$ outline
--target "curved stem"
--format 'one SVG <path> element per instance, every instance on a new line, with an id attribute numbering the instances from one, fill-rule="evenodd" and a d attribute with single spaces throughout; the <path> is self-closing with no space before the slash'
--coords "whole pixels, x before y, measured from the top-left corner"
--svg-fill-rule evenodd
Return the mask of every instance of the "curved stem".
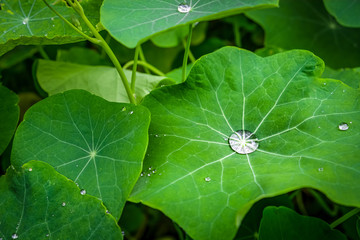
<path id="1" fill-rule="evenodd" d="M 308 189 L 308 191 L 316 200 L 321 206 L 325 212 L 326 211 L 330 216 L 336 216 L 338 209 L 337 204 L 332 211 L 330 208 L 319 193 L 312 189 Z"/>
<path id="2" fill-rule="evenodd" d="M 134 57 L 132 72 L 131 81 L 131 89 L 134 94 L 135 91 L 136 74 L 137 70 L 138 60 L 140 48 L 140 44 L 139 43 L 136 47 Z"/>
<path id="3" fill-rule="evenodd" d="M 233 29 L 235 40 L 235 44 L 237 47 L 241 47 L 241 38 L 239 28 L 239 22 L 237 21 L 235 21 L 233 25 Z"/>
<path id="4" fill-rule="evenodd" d="M 354 208 L 354 209 L 350 211 L 338 219 L 336 220 L 332 223 L 330 225 L 331 228 L 334 228 L 341 224 L 353 216 L 360 212 L 360 208 Z"/>
<path id="5" fill-rule="evenodd" d="M 299 211 L 304 215 L 308 215 L 307 211 L 303 202 L 302 191 L 300 191 L 296 196 L 296 201 L 298 205 Z"/>
<path id="6" fill-rule="evenodd" d="M 141 61 L 146 62 L 147 62 L 145 56 L 141 47 L 140 45 L 139 52 Z M 151 74 L 150 73 L 149 69 L 145 67 L 144 70 L 147 74 Z"/>
<path id="7" fill-rule="evenodd" d="M 138 61 L 137 64 L 143 66 L 144 68 L 148 68 L 151 71 L 157 75 L 162 76 L 167 76 L 162 71 L 158 69 L 154 66 L 146 62 L 140 61 Z M 130 66 L 134 64 L 134 61 L 130 61 L 128 62 L 124 65 L 123 69 L 126 69 L 130 67 Z"/>
<path id="8" fill-rule="evenodd" d="M 182 74 L 182 82 L 184 82 L 186 78 L 186 70 L 187 64 L 189 53 L 191 41 L 192 35 L 192 28 L 193 30 L 192 24 L 189 24 L 189 31 L 188 35 L 187 42 L 185 49 L 184 58 L 183 57 Z"/>
<path id="9" fill-rule="evenodd" d="M 40 52 L 41 57 L 47 60 L 50 60 L 50 58 L 44 49 L 42 45 L 39 45 L 38 48 L 39 54 Z"/>

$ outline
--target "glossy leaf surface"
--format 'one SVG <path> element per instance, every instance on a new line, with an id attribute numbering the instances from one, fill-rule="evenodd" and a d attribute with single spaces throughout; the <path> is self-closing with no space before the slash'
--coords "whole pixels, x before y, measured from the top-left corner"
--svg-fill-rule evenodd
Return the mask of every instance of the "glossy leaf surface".
<path id="1" fill-rule="evenodd" d="M 46 6 L 42 0 L 0 0 L 1 7 L 0 12 L 0 56 L 18 45 L 34 45 L 39 44 L 43 45 L 50 44 L 62 44 L 84 40 L 84 38 L 68 25 Z M 88 34 L 89 31 L 85 24 L 77 14 L 75 11 L 65 5 L 61 0 L 56 5 L 52 5 L 57 11 L 69 21 Z M 101 1 L 95 0 L 89 0 L 81 2 L 87 16 L 94 25 L 98 23 L 99 19 L 99 10 Z M 51 4 L 55 1 L 46 0 Z"/>
<path id="2" fill-rule="evenodd" d="M 328 67 L 326 67 L 324 72 L 322 76 L 324 78 L 330 78 L 337 79 L 342 81 L 348 85 L 354 88 L 359 88 L 360 86 L 360 67 L 351 69 L 343 69 L 335 70 Z"/>
<path id="3" fill-rule="evenodd" d="M 111 102 L 130 102 L 117 70 L 113 67 L 101 66 L 93 66 L 44 60 L 39 60 L 36 76 L 40 86 L 50 95 L 52 95 L 73 89 L 81 89 L 86 90 Z M 141 73 L 137 73 L 136 87 L 135 89 L 136 99 L 139 103 L 144 96 L 157 87 L 162 80 L 166 79 L 166 77 L 157 76 Z M 130 70 L 124 70 L 128 80 L 130 82 L 132 73 Z"/>
<path id="4" fill-rule="evenodd" d="M 347 67 L 356 67 L 360 66 L 360 29 L 352 28 L 348 28 L 341 25 L 326 11 L 322 0 L 281 0 L 279 8 L 257 10 L 246 13 L 251 19 L 259 23 L 265 30 L 265 45 L 268 47 L 278 47 L 286 49 L 305 49 L 311 51 L 323 59 L 327 65 L 334 68 Z"/>
<path id="5" fill-rule="evenodd" d="M 360 176 L 358 157 L 360 153 L 360 117 L 359 92 L 337 80 L 320 79 L 324 66 L 322 60 L 307 51 L 295 50 L 263 58 L 244 50 L 228 47 L 203 57 L 193 65 L 186 83 L 154 90 L 144 100 L 142 104 L 150 109 L 152 117 L 150 128 L 150 141 L 142 175 L 132 193 L 131 199 L 161 210 L 180 225 L 194 239 L 232 239 L 241 220 L 254 202 L 262 198 L 277 195 L 302 187 L 312 187 L 320 190 L 335 202 L 360 207 L 360 189 L 357 183 Z M 257 137 L 258 148 L 251 154 L 238 154 L 229 145 L 229 137 L 237 130 L 248 130 Z M 348 130 L 338 130 L 341 122 L 347 123 Z"/>
<path id="6" fill-rule="evenodd" d="M 16 168 L 33 159 L 37 159 L 49 163 L 59 172 L 74 181 L 89 194 L 101 199 L 114 217 L 118 219 L 126 200 L 140 173 L 143 159 L 146 150 L 148 138 L 147 132 L 150 119 L 149 113 L 144 107 L 127 104 L 111 103 L 101 98 L 82 90 L 73 90 L 52 96 L 38 103 L 28 110 L 15 135 L 12 154 L 12 163 Z"/>
<path id="7" fill-rule="evenodd" d="M 259 240 L 285 239 L 300 240 L 304 239 L 315 240 L 321 239 L 338 240 L 346 240 L 347 238 L 340 231 L 331 229 L 329 225 L 324 221 L 318 218 L 305 216 L 302 216 L 295 212 L 295 211 L 285 207 L 271 207 L 264 208 L 263 217 L 260 225 L 259 234 Z"/>
<path id="8" fill-rule="evenodd" d="M 188 12 L 180 12 L 178 9 L 181 2 L 174 0 L 156 0 L 152 1 L 144 0 L 126 0 L 122 1 L 112 0 L 105 0 L 101 8 L 101 22 L 111 35 L 120 42 L 128 47 L 133 48 L 140 42 L 147 40 L 151 36 L 162 31 L 178 26 L 203 21 L 216 19 L 239 13 L 251 8 L 275 6 L 277 5 L 278 0 L 220 0 L 216 1 L 198 0 L 189 0 L 182 2 L 192 9 Z"/>
<path id="9" fill-rule="evenodd" d="M 112 239 L 116 240 L 123 238 L 120 229 L 117 225 L 116 221 L 111 215 L 106 213 L 106 209 L 102 203 L 94 197 L 80 194 L 80 190 L 76 184 L 55 171 L 51 166 L 43 162 L 37 161 L 32 161 L 16 170 L 10 167 L 5 175 L 0 178 L 0 214 L 1 218 L 0 225 L 0 238 L 5 240 L 16 239 L 30 240 L 35 239 L 93 239 L 99 240 Z"/>
<path id="10" fill-rule="evenodd" d="M 356 0 L 340 0 L 342 1 L 334 0 L 324 0 L 324 3 L 327 10 L 336 18 L 339 23 L 345 26 L 352 27 L 360 27 L 360 1 Z"/>
<path id="11" fill-rule="evenodd" d="M 18 102 L 19 100 L 16 94 L 11 91 L 5 87 L 0 85 L 0 120 L 1 118 L 0 127 L 0 156 L 8 145 L 15 131 L 19 118 L 19 111 Z"/>

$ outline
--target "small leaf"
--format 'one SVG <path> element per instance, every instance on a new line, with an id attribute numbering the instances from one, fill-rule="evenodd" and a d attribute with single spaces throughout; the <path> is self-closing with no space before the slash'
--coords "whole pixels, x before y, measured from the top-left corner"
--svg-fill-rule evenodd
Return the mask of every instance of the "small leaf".
<path id="1" fill-rule="evenodd" d="M 28 110 L 15 135 L 12 154 L 12 164 L 17 168 L 34 158 L 48 163 L 54 167 L 58 172 L 71 179 L 89 194 L 101 199 L 114 217 L 118 219 L 126 200 L 140 173 L 143 159 L 146 150 L 148 138 L 147 132 L 150 119 L 148 111 L 144 107 L 127 104 L 111 103 L 101 98 L 82 90 L 73 90 L 49 97 L 38 103 Z"/>
<path id="2" fill-rule="evenodd" d="M 83 89 L 112 102 L 130 102 L 117 70 L 113 67 L 103 66 L 92 66 L 45 60 L 39 60 L 36 76 L 41 88 L 51 95 L 74 89 Z M 144 96 L 157 87 L 160 82 L 167 78 L 164 77 L 141 73 L 137 73 L 136 87 L 135 89 L 136 99 L 139 103 Z M 132 71 L 128 70 L 124 70 L 126 76 L 129 81 L 131 79 Z"/>
<path id="3" fill-rule="evenodd" d="M 197 0 L 190 0 L 181 2 L 174 0 L 157 0 L 153 1 L 143 0 L 125 0 L 121 1 L 113 0 L 105 0 L 101 8 L 101 22 L 114 38 L 129 48 L 134 48 L 139 42 L 143 42 L 155 34 L 160 32 L 177 26 L 184 25 L 201 21 L 213 20 L 242 12 L 248 9 L 269 6 L 277 6 L 278 0 L 219 0 L 215 1 Z"/>
<path id="4" fill-rule="evenodd" d="M 324 221 L 318 218 L 305 216 L 301 216 L 294 211 L 288 208 L 284 207 L 274 207 L 270 206 L 265 208 L 263 213 L 263 217 L 260 225 L 259 236 L 259 240 L 284 239 L 301 240 L 305 239 L 312 240 L 324 239 L 333 240 L 347 240 L 346 236 L 341 233 L 340 231 L 331 229 L 329 225 Z"/>
<path id="5" fill-rule="evenodd" d="M 16 94 L 11 91 L 5 87 L 0 85 L 0 117 L 1 121 L 0 126 L 0 156 L 8 145 L 15 131 L 19 118 L 20 113 L 18 103 L 19 100 Z"/>
<path id="6" fill-rule="evenodd" d="M 325 6 L 329 13 L 335 17 L 339 23 L 343 25 L 343 26 L 352 27 L 360 27 L 360 1 L 348 0 L 342 0 L 340 1 L 336 0 L 324 0 L 324 2 Z"/>
<path id="7" fill-rule="evenodd" d="M 326 64 L 334 68 L 347 67 L 356 67 L 360 66 L 360 29 L 349 28 L 339 25 L 335 19 L 327 12 L 321 0 L 282 0 L 279 8 L 256 10 L 245 13 L 250 18 L 261 25 L 265 30 L 265 46 L 270 47 L 278 47 L 286 49 L 306 49 L 311 51 L 323 59 Z"/>
<path id="8" fill-rule="evenodd" d="M 51 166 L 43 162 L 37 161 L 32 161 L 15 170 L 13 167 L 8 168 L 6 175 L 0 177 L 0 239 L 22 239 L 26 240 L 41 239 L 89 239 L 104 240 L 113 239 L 115 240 L 122 239 L 122 235 L 116 221 L 111 215 L 106 213 L 106 209 L 102 203 L 94 197 L 88 195 L 82 196 L 79 189 L 74 183 L 55 171 Z"/>
<path id="9" fill-rule="evenodd" d="M 143 176 L 138 181 L 131 195 L 131 201 L 140 202 L 162 211 L 181 226 L 194 239 L 232 239 L 242 219 L 253 203 L 262 198 L 278 195 L 302 187 L 313 187 L 323 192 L 334 201 L 348 206 L 360 206 L 360 187 L 357 183 L 360 176 L 360 166 L 357 159 L 360 154 L 360 92 L 336 80 L 320 79 L 324 66 L 323 61 L 308 51 L 298 50 L 290 51 L 263 58 L 247 51 L 231 47 L 226 47 L 203 57 L 194 64 L 185 83 L 153 90 L 141 103 L 151 111 L 152 119 L 149 130 L 150 140 L 147 154 L 144 161 Z M 250 138 L 245 141 L 241 132 L 229 139 L 237 131 L 243 132 Z M 157 170 L 153 175 L 149 168 Z"/>

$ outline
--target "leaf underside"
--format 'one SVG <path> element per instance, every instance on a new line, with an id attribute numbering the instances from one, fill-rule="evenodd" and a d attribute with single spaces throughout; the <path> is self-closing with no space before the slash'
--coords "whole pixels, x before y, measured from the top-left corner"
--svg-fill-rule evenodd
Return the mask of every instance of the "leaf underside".
<path id="1" fill-rule="evenodd" d="M 320 79 L 324 66 L 323 61 L 308 51 L 298 50 L 286 52 L 263 58 L 248 51 L 227 47 L 203 57 L 195 63 L 186 82 L 182 84 L 163 88 L 153 91 L 144 99 L 143 104 L 151 111 L 152 119 L 149 131 L 150 139 L 147 155 L 144 161 L 143 176 L 138 181 L 130 197 L 130 201 L 141 202 L 162 211 L 181 226 L 191 236 L 196 239 L 232 239 L 243 217 L 254 202 L 262 198 L 276 195 L 303 187 L 313 187 L 323 192 L 334 201 L 345 205 L 360 206 L 360 188 L 357 182 L 360 176 L 360 166 L 357 161 L 360 151 L 359 125 L 360 119 L 359 92 L 337 80 Z M 236 131 L 245 129 L 256 135 L 259 145 L 255 152 L 248 154 L 238 154 L 231 149 L 228 142 L 229 136 Z M 338 125 L 343 122 L 348 123 L 349 129 L 345 131 L 339 130 Z"/>

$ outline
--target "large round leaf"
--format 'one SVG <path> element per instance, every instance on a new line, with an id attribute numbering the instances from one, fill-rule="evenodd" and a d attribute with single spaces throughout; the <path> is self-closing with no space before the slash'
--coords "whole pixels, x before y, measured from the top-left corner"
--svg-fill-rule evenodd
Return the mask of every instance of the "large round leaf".
<path id="1" fill-rule="evenodd" d="M 334 0 L 324 0 L 324 3 L 327 10 L 336 18 L 338 22 L 345 26 L 352 27 L 360 27 L 360 1 L 356 0 L 340 0 L 342 1 Z"/>
<path id="2" fill-rule="evenodd" d="M 360 29 L 350 28 L 340 25 L 326 10 L 323 4 L 322 0 L 281 0 L 279 8 L 257 10 L 246 13 L 251 19 L 259 23 L 265 30 L 265 45 L 269 47 L 280 47 L 286 49 L 306 49 L 311 51 L 322 58 L 326 64 L 334 68 L 347 67 L 358 67 L 360 64 Z"/>
<path id="3" fill-rule="evenodd" d="M 55 44 L 62 44 L 72 42 L 80 41 L 85 39 L 81 35 L 77 33 L 44 4 L 43 0 L 1 0 L 0 17 L 0 56 L 18 45 Z M 85 33 L 89 33 L 89 31 L 79 15 L 72 9 L 68 7 L 61 1 L 57 1 L 58 3 L 53 6 L 62 16 L 79 28 L 85 31 Z M 99 9 L 102 1 L 97 0 L 88 0 L 82 2 L 83 7 L 89 19 L 93 24 L 97 24 L 99 20 Z M 52 4 L 54 1 L 47 0 L 48 4 Z"/>
<path id="4" fill-rule="evenodd" d="M 72 90 L 61 94 L 57 94 L 42 101 L 32 107 L 25 115 L 24 120 L 16 132 L 13 145 L 12 162 L 15 167 L 19 167 L 30 160 L 35 159 L 49 163 L 58 171 L 75 182 L 88 193 L 101 199 L 115 217 L 119 218 L 124 204 L 140 173 L 143 159 L 146 150 L 148 139 L 148 127 L 150 119 L 148 111 L 144 107 L 127 104 L 112 103 L 82 90 Z"/>
<path id="5" fill-rule="evenodd" d="M 16 94 L 12 92 L 7 88 L 0 85 L 0 117 L 1 121 L 0 126 L 0 156 L 8 145 L 15 131 L 19 118 L 19 109 L 18 102 L 19 100 Z"/>
<path id="6" fill-rule="evenodd" d="M 245 214 L 254 202 L 262 198 L 276 195 L 303 187 L 312 187 L 320 190 L 335 202 L 347 205 L 360 206 L 360 187 L 358 183 L 360 176 L 360 166 L 358 162 L 360 151 L 360 92 L 336 80 L 318 78 L 322 72 L 325 64 L 310 52 L 299 50 L 286 52 L 263 58 L 250 52 L 231 47 L 227 47 L 203 57 L 195 63 L 185 83 L 156 90 L 145 97 L 143 104 L 150 109 L 152 116 L 148 153 L 144 161 L 144 172 L 131 194 L 131 201 L 140 201 L 150 206 L 161 210 L 179 224 L 195 239 L 231 239 Z M 240 154 L 232 150 L 229 144 L 229 137 L 237 130 L 248 130 L 257 137 L 258 148 L 252 153 Z"/>
<path id="7" fill-rule="evenodd" d="M 215 1 L 199 0 L 189 0 L 181 2 L 174 0 L 155 0 L 151 1 L 145 0 L 125 0 L 121 1 L 115 0 L 105 0 L 101 8 L 101 22 L 113 37 L 128 47 L 133 48 L 140 42 L 147 40 L 151 36 L 162 31 L 178 26 L 195 22 L 216 19 L 236 14 L 248 9 L 269 6 L 276 6 L 279 0 L 219 0 Z M 188 6 L 190 10 L 186 13 L 178 10 L 180 4 Z"/>
<path id="8" fill-rule="evenodd" d="M 43 162 L 37 161 L 31 161 L 20 168 L 16 170 L 10 166 L 5 175 L 0 178 L 0 238 L 5 240 L 10 239 L 21 239 L 25 240 L 44 239 L 87 239 L 106 240 L 111 239 L 118 240 L 123 238 L 120 229 L 117 225 L 116 221 L 111 215 L 106 213 L 106 209 L 102 203 L 94 197 L 86 195 L 82 195 L 79 188 L 74 183 L 55 171 L 51 166 Z"/>

